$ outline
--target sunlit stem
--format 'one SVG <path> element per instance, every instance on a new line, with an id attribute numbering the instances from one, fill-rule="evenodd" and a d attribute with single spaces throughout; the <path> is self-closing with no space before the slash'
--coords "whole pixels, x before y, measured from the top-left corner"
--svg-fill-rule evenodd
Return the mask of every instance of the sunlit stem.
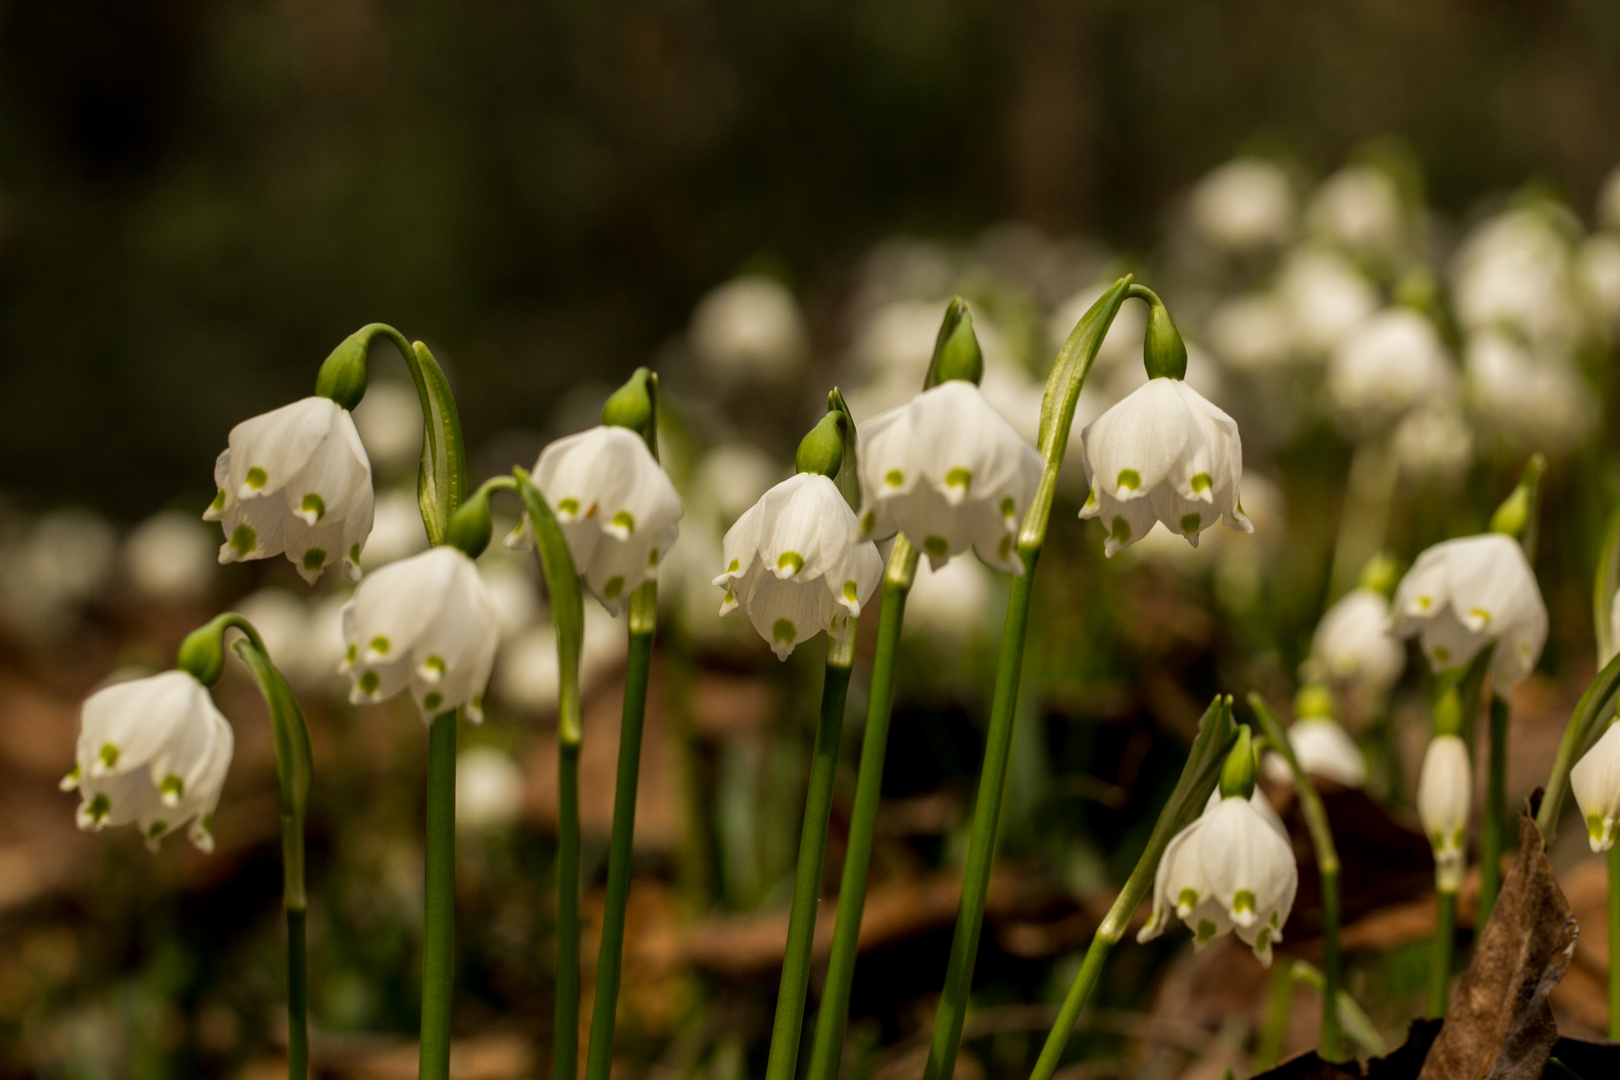
<path id="1" fill-rule="evenodd" d="M 635 590 L 629 602 L 629 642 L 606 891 L 586 1073 L 587 1080 L 608 1080 L 611 1063 L 611 1054 L 621 970 L 642 737 L 657 606 L 656 582 L 646 582 Z"/>
<path id="2" fill-rule="evenodd" d="M 809 1080 L 836 1080 L 856 960 L 880 795 L 888 732 L 891 719 L 898 648 L 906 601 L 918 566 L 919 554 L 902 534 L 896 540 L 885 576 L 864 736 L 829 963 L 819 1009 L 808 1073 Z"/>
<path id="3" fill-rule="evenodd" d="M 1339 936 L 1339 884 L 1340 864 L 1327 815 L 1319 793 L 1302 767 L 1287 735 L 1266 702 L 1256 693 L 1250 693 L 1248 701 L 1273 748 L 1287 763 L 1294 780 L 1296 795 L 1310 835 L 1318 868 L 1322 898 L 1323 940 L 1323 1004 L 1318 1054 L 1326 1061 L 1342 1061 L 1343 1051 L 1337 1007 L 1338 995 L 1341 984 L 1341 962 Z"/>
<path id="4" fill-rule="evenodd" d="M 1428 998 L 1428 1016 L 1443 1017 L 1447 1011 L 1454 946 L 1457 894 L 1449 891 L 1436 891 L 1436 931 L 1432 949 Z"/>
<path id="5" fill-rule="evenodd" d="M 792 1080 L 796 1069 L 809 981 L 812 948 L 840 738 L 854 651 L 856 627 L 852 618 L 846 622 L 843 642 L 829 639 L 823 692 L 807 793 L 782 972 L 766 1071 L 766 1080 Z"/>

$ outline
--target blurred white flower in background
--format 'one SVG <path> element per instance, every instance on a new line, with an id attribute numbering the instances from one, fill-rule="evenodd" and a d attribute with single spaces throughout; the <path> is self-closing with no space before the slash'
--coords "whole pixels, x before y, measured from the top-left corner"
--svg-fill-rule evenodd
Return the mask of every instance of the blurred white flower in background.
<path id="1" fill-rule="evenodd" d="M 1405 647 L 1390 631 L 1390 603 L 1384 594 L 1373 588 L 1359 587 L 1342 596 L 1324 614 L 1314 633 L 1310 654 L 1316 677 L 1337 685 L 1353 684 L 1378 699 L 1387 693 L 1399 679 L 1405 664 Z"/>
<path id="2" fill-rule="evenodd" d="M 418 465 L 423 433 L 420 399 L 413 384 L 392 379 L 375 379 L 369 383 L 364 397 L 351 414 L 374 470 L 384 474 L 402 472 Z"/>
<path id="3" fill-rule="evenodd" d="M 1293 315 L 1284 300 L 1269 292 L 1231 298 L 1217 307 L 1210 318 L 1208 336 L 1210 346 L 1221 360 L 1234 370 L 1246 372 L 1262 372 L 1280 368 L 1294 358 Z"/>
<path id="4" fill-rule="evenodd" d="M 1616 167 L 1609 175 L 1601 189 L 1597 206 L 1596 223 L 1599 228 L 1620 232 L 1620 167 Z"/>
<path id="5" fill-rule="evenodd" d="M 1312 195 L 1306 211 L 1307 229 L 1317 238 L 1356 255 L 1387 260 L 1397 255 L 1405 243 L 1406 224 L 1400 193 L 1388 173 L 1370 165 L 1351 165 L 1343 168 L 1323 182 Z"/>
<path id="6" fill-rule="evenodd" d="M 1364 757 L 1354 741 L 1341 725 L 1331 717 L 1309 716 L 1299 718 L 1286 730 L 1289 743 L 1302 769 L 1308 776 L 1326 779 L 1345 787 L 1361 788 L 1366 782 L 1366 765 Z M 1292 771 L 1280 754 L 1268 751 L 1262 763 L 1262 769 L 1267 779 L 1277 785 L 1292 784 Z"/>
<path id="7" fill-rule="evenodd" d="M 10 625 L 21 635 L 32 638 L 48 638 L 68 629 L 79 612 L 110 580 L 118 550 L 116 533 L 112 526 L 91 510 L 72 507 L 51 511 L 12 535 L 0 553 L 0 607 Z"/>
<path id="8" fill-rule="evenodd" d="M 1381 305 L 1376 290 L 1351 264 L 1341 257 L 1323 249 L 1299 249 L 1288 256 L 1278 280 L 1278 293 L 1290 314 L 1295 350 L 1309 360 L 1324 357 L 1362 323 L 1373 316 Z"/>
<path id="9" fill-rule="evenodd" d="M 122 556 L 126 575 L 136 592 L 144 598 L 171 603 L 179 603 L 199 600 L 207 593 L 218 568 L 212 531 L 192 514 L 165 510 L 149 518 L 135 528 L 125 540 Z"/>
<path id="10" fill-rule="evenodd" d="M 1390 308 L 1361 324 L 1343 340 L 1333 354 L 1328 373 L 1328 389 L 1335 413 L 1350 434 L 1364 436 L 1381 432 L 1414 406 L 1450 396 L 1455 384 L 1454 370 L 1438 333 L 1428 318 L 1408 308 Z"/>
<path id="11" fill-rule="evenodd" d="M 420 506 L 414 489 L 398 488 L 379 493 L 376 499 L 374 521 L 370 537 L 361 555 L 361 567 L 368 572 L 425 550 L 430 546 L 421 518 Z"/>
<path id="12" fill-rule="evenodd" d="M 511 639 L 536 622 L 542 612 L 536 575 L 531 568 L 537 566 L 534 556 L 525 552 L 513 552 L 492 545 L 478 560 L 478 565 L 492 604 L 500 637 L 503 642 Z"/>
<path id="13" fill-rule="evenodd" d="M 902 632 L 907 636 L 932 637 L 955 643 L 967 641 L 986 628 L 992 615 L 993 579 L 988 569 L 976 559 L 964 557 L 953 559 L 935 571 L 927 560 L 920 561 L 915 579 L 907 600 Z"/>
<path id="14" fill-rule="evenodd" d="M 1563 354 L 1547 350 L 1537 353 L 1506 333 L 1487 329 L 1469 337 L 1465 351 L 1465 388 L 1468 402 L 1484 434 L 1507 453 L 1536 449 L 1555 454 L 1571 450 L 1586 440 L 1598 418 L 1598 406 L 1594 395 L 1572 363 Z"/>
<path id="15" fill-rule="evenodd" d="M 1461 481 L 1473 459 L 1474 451 L 1473 433 L 1456 402 L 1448 399 L 1441 399 L 1421 405 L 1406 414 L 1394 428 L 1392 444 L 1398 465 L 1404 475 L 1413 480 L 1452 485 Z"/>
<path id="16" fill-rule="evenodd" d="M 273 662 L 296 690 L 338 696 L 346 693 L 346 682 L 337 670 L 343 659 L 346 646 L 342 631 L 341 612 L 349 597 L 341 593 L 315 598 L 277 587 L 266 587 L 238 600 L 230 609 L 246 617 L 257 629 Z"/>
<path id="17" fill-rule="evenodd" d="M 1238 254 L 1280 246 L 1293 232 L 1295 211 L 1293 190 L 1288 177 L 1278 165 L 1261 159 L 1241 158 L 1221 165 L 1205 176 L 1194 189 L 1188 207 L 1190 222 L 1197 233 L 1205 242 L 1222 251 Z"/>
<path id="18" fill-rule="evenodd" d="M 1532 343 L 1566 348 L 1580 337 L 1583 322 L 1575 301 L 1571 245 L 1551 207 L 1520 207 L 1480 223 L 1465 239 L 1451 263 L 1452 293 L 1458 324 L 1466 331 L 1508 327 L 1516 330 Z"/>
<path id="19" fill-rule="evenodd" d="M 517 819 L 522 807 L 524 791 L 524 777 L 520 767 L 510 754 L 490 746 L 473 746 L 461 752 L 456 761 L 455 822 L 457 829 L 476 831 L 509 825 Z"/>
<path id="20" fill-rule="evenodd" d="M 547 714 L 556 709 L 559 683 L 555 633 L 548 617 L 502 644 L 498 655 L 491 690 L 494 696 L 508 705 L 531 712 Z M 627 635 L 615 618 L 597 605 L 586 605 L 581 658 L 581 692 L 588 695 L 623 664 L 627 651 Z M 712 586 L 704 597 L 712 604 Z"/>
<path id="21" fill-rule="evenodd" d="M 699 461 L 694 471 L 693 502 L 716 515 L 722 528 L 728 527 L 750 507 L 772 486 L 781 479 L 782 468 L 765 453 L 747 444 L 733 443 L 712 448 Z"/>
<path id="22" fill-rule="evenodd" d="M 808 354 L 808 337 L 802 313 L 790 289 L 771 277 L 744 274 L 712 290 L 698 302 L 689 331 L 689 343 L 708 373 L 723 385 L 758 382 L 777 382 L 796 373 Z"/>
<path id="23" fill-rule="evenodd" d="M 1611 335 L 1620 336 L 1620 235 L 1598 234 L 1584 241 L 1577 255 L 1577 270 L 1589 303 L 1601 314 Z"/>

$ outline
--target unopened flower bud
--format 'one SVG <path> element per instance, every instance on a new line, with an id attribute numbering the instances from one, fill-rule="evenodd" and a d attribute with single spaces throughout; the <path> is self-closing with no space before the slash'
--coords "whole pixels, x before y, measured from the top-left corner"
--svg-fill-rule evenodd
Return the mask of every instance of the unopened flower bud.
<path id="1" fill-rule="evenodd" d="M 1417 797 L 1419 816 L 1434 853 L 1437 890 L 1454 893 L 1461 887 L 1466 849 L 1466 827 L 1471 797 L 1471 771 L 1467 750 L 1461 738 L 1454 734 L 1441 734 L 1432 741 L 1425 755 L 1420 774 Z"/>
<path id="2" fill-rule="evenodd" d="M 656 377 L 646 367 L 639 367 L 626 382 L 607 399 L 601 413 L 601 423 L 605 426 L 628 428 L 646 436 L 653 419 L 654 411 L 652 393 L 656 385 Z"/>
<path id="3" fill-rule="evenodd" d="M 1222 797 L 1238 797 L 1246 799 L 1253 793 L 1256 777 L 1256 763 L 1250 730 L 1247 725 L 1239 725 L 1237 740 L 1227 757 L 1221 771 L 1219 789 Z"/>
<path id="4" fill-rule="evenodd" d="M 378 326 L 374 324 L 362 328 L 345 339 L 330 353 L 318 372 L 316 384 L 316 395 L 330 399 L 346 410 L 352 411 L 361 401 L 366 391 L 368 378 L 367 357 L 370 343 Z"/>
<path id="5" fill-rule="evenodd" d="M 983 356 L 974 328 L 971 314 L 964 305 L 940 348 L 934 383 L 960 379 L 977 385 L 983 376 Z"/>
<path id="6" fill-rule="evenodd" d="M 843 427 L 848 421 L 846 416 L 840 412 L 828 412 L 801 441 L 796 454 L 796 471 L 800 473 L 811 473 L 836 478 L 843 462 Z"/>
<path id="7" fill-rule="evenodd" d="M 445 543 L 452 545 L 467 554 L 470 558 L 477 559 L 487 547 L 492 534 L 492 524 L 489 492 L 481 487 L 458 508 L 452 516 L 445 533 Z"/>
<path id="8" fill-rule="evenodd" d="M 1155 296 L 1150 304 L 1149 320 L 1144 342 L 1144 362 L 1149 378 L 1167 377 L 1174 379 L 1185 379 L 1188 359 L 1187 348 L 1165 305 Z"/>
<path id="9" fill-rule="evenodd" d="M 1572 769 L 1570 775 L 1570 786 L 1587 826 L 1591 850 L 1603 853 L 1613 847 L 1620 822 L 1620 724 L 1611 723 L 1603 735 Z"/>

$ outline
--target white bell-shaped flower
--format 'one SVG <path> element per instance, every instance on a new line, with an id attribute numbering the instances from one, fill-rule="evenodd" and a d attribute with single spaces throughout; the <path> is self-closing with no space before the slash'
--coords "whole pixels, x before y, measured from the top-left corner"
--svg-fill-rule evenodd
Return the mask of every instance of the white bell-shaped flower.
<path id="1" fill-rule="evenodd" d="M 481 723 L 483 695 L 494 664 L 499 637 L 497 612 L 474 561 L 458 549 L 448 544 L 391 564 L 367 576 L 341 613 L 347 652 L 338 670 L 351 678 L 350 703 L 379 702 L 409 687 L 426 723 L 445 711 L 464 706 L 468 720 Z"/>
<path id="2" fill-rule="evenodd" d="M 1570 786 L 1587 826 L 1591 849 L 1595 852 L 1606 852 L 1614 845 L 1620 822 L 1620 725 L 1612 722 L 1604 734 L 1574 766 L 1570 774 Z"/>
<path id="3" fill-rule="evenodd" d="M 1328 375 L 1328 390 L 1337 416 L 1350 433 L 1359 435 L 1382 431 L 1418 404 L 1450 395 L 1455 382 L 1454 371 L 1438 332 L 1430 321 L 1411 309 L 1391 308 L 1368 320 L 1350 333 L 1333 353 Z"/>
<path id="4" fill-rule="evenodd" d="M 1519 543 L 1505 534 L 1484 534 L 1444 541 L 1423 552 L 1398 586 L 1392 606 L 1395 633 L 1402 637 L 1418 636 L 1435 672 L 1466 666 L 1486 643 L 1496 642 L 1490 665 L 1498 692 L 1505 693 L 1535 667 L 1548 633 L 1548 616 L 1532 569 Z"/>
<path id="5" fill-rule="evenodd" d="M 1286 173 L 1275 163 L 1257 158 L 1239 158 L 1219 166 L 1203 178 L 1191 193 L 1188 209 L 1192 226 L 1205 241 L 1219 250 L 1240 253 L 1280 246 L 1293 232 L 1295 209 L 1294 193 Z"/>
<path id="6" fill-rule="evenodd" d="M 1366 762 L 1361 750 L 1345 729 L 1334 718 L 1322 716 L 1306 716 L 1298 718 L 1286 731 L 1290 745 L 1306 775 L 1326 779 L 1345 787 L 1360 788 L 1366 783 Z M 1291 783 L 1294 777 L 1286 762 L 1279 754 L 1267 753 L 1263 763 L 1263 769 L 1268 779 L 1277 784 Z"/>
<path id="7" fill-rule="evenodd" d="M 327 565 L 337 562 L 351 579 L 358 579 L 360 554 L 373 524 L 374 502 L 369 461 L 350 413 L 329 398 L 312 396 L 237 424 L 230 432 L 227 448 L 216 461 L 215 476 L 218 493 L 203 518 L 222 523 L 226 539 L 218 554 L 221 564 L 284 554 L 311 585 Z"/>
<path id="8" fill-rule="evenodd" d="M 882 561 L 874 544 L 861 537 L 856 517 L 830 477 L 808 472 L 798 474 L 768 490 L 726 533 L 721 550 L 727 569 L 712 582 L 725 590 L 720 615 L 743 607 L 755 628 L 780 659 L 786 659 L 795 646 L 825 629 L 832 640 L 843 640 L 847 619 L 857 618 L 882 576 Z"/>
<path id="9" fill-rule="evenodd" d="M 1434 852 L 1437 888 L 1444 892 L 1455 892 L 1461 887 L 1466 850 L 1466 830 L 1471 799 L 1471 767 L 1466 746 L 1457 735 L 1439 735 L 1430 743 L 1421 766 L 1417 796 L 1417 806 L 1420 820 Z"/>
<path id="10" fill-rule="evenodd" d="M 1014 548 L 1019 524 L 1042 474 L 1042 458 L 990 405 L 974 383 L 955 379 L 940 383 L 903 406 L 876 417 L 859 429 L 863 504 L 859 519 L 863 536 L 882 540 L 900 531 L 939 568 L 970 545 L 987 564 L 1017 575 L 1024 570 Z"/>
<path id="11" fill-rule="evenodd" d="M 571 558 L 590 590 L 611 613 L 617 614 L 622 600 L 644 582 L 656 579 L 658 566 L 674 542 L 684 507 L 671 481 L 652 454 L 642 436 L 628 428 L 602 425 L 554 442 L 544 449 L 534 469 L 534 481 L 543 491 L 568 542 Z M 507 539 L 507 547 L 532 547 L 533 531 L 525 514 L 521 528 Z"/>
<path id="12" fill-rule="evenodd" d="M 1216 938 L 1233 929 L 1264 965 L 1270 966 L 1273 945 L 1282 940 L 1282 929 L 1290 912 L 1298 884 L 1298 868 L 1282 822 L 1257 788 L 1248 799 L 1238 796 L 1222 798 L 1219 791 L 1213 792 L 1201 816 L 1172 838 L 1156 870 L 1151 918 L 1137 936 L 1140 943 L 1156 938 L 1167 928 L 1172 913 L 1181 918 L 1194 933 L 1195 947 L 1200 951 Z"/>
<path id="13" fill-rule="evenodd" d="M 137 823 L 148 847 L 155 851 L 161 838 L 189 822 L 188 837 L 201 851 L 212 852 L 211 821 L 234 749 L 234 733 L 205 688 L 192 674 L 174 669 L 161 674 L 111 685 L 91 695 L 84 703 L 74 769 L 60 782 L 62 790 L 80 790 L 81 801 L 76 818 L 80 829 L 98 831 L 107 826 Z"/>
<path id="14" fill-rule="evenodd" d="M 1105 552 L 1109 556 L 1146 536 L 1156 520 L 1197 547 L 1199 533 L 1224 518 L 1230 528 L 1251 533 L 1253 527 L 1241 508 L 1239 490 L 1242 471 L 1242 448 L 1236 422 L 1180 379 L 1154 378 L 1088 425 L 1082 434 L 1086 463 L 1091 476 L 1091 490 L 1080 518 L 1100 518 L 1108 531 Z"/>
<path id="15" fill-rule="evenodd" d="M 1390 605 L 1384 594 L 1373 588 L 1361 587 L 1349 592 L 1328 609 L 1317 626 L 1312 642 L 1311 657 L 1319 669 L 1319 677 L 1341 685 L 1352 684 L 1379 698 L 1388 691 L 1399 678 L 1405 665 L 1405 649 L 1390 631 Z"/>

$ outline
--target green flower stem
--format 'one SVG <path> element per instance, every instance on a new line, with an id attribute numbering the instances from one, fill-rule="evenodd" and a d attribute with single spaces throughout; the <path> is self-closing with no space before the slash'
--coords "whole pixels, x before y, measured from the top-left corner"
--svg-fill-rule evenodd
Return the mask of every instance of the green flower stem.
<path id="1" fill-rule="evenodd" d="M 603 924 L 596 974 L 595 996 L 586 1069 L 586 1080 L 608 1080 L 619 989 L 643 728 L 657 607 L 656 582 L 648 582 L 636 588 L 629 601 L 629 642 Z"/>
<path id="2" fill-rule="evenodd" d="M 1607 905 L 1609 950 L 1608 997 L 1609 1004 L 1608 1033 L 1611 1040 L 1620 1039 L 1620 845 L 1615 845 L 1607 852 L 1608 890 Z"/>
<path id="3" fill-rule="evenodd" d="M 1030 1080 L 1051 1080 L 1077 1020 L 1099 978 L 1108 952 L 1123 936 L 1136 909 L 1151 892 L 1159 862 L 1173 837 L 1198 817 L 1219 779 L 1225 760 L 1236 739 L 1232 721 L 1229 697 L 1217 697 L 1206 710 L 1177 784 L 1159 816 L 1145 850 L 1111 908 L 1098 927 L 1080 970 L 1049 1033 Z"/>
<path id="4" fill-rule="evenodd" d="M 579 761 L 581 746 L 580 739 L 559 738 L 559 833 L 557 863 L 558 899 L 557 912 L 555 1014 L 553 1041 L 553 1077 L 577 1076 L 580 982 L 580 913 L 581 867 L 579 809 Z"/>
<path id="5" fill-rule="evenodd" d="M 863 743 L 829 962 L 816 1025 L 808 1075 L 810 1080 L 836 1080 L 858 948 L 894 693 L 894 678 L 905 606 L 920 557 L 903 534 L 897 538 L 885 575 Z"/>
<path id="6" fill-rule="evenodd" d="M 1258 693 L 1250 693 L 1248 701 L 1272 747 L 1287 763 L 1293 776 L 1297 798 L 1310 835 L 1318 867 L 1322 897 L 1323 943 L 1323 1005 L 1318 1053 L 1325 1061 L 1341 1061 L 1344 1057 L 1337 1006 L 1341 982 L 1341 961 L 1339 939 L 1339 885 L 1340 863 L 1328 818 L 1319 793 L 1301 766 L 1291 743 L 1276 716 Z"/>
<path id="7" fill-rule="evenodd" d="M 796 1070 L 809 981 L 811 957 L 840 738 L 853 657 L 855 624 L 848 622 L 843 642 L 828 641 L 828 655 L 820 714 L 813 752 L 783 967 L 766 1070 L 766 1080 L 792 1080 Z"/>
<path id="8" fill-rule="evenodd" d="M 438 715 L 430 725 L 426 818 L 423 989 L 420 1043 L 419 1076 L 425 1080 L 445 1080 L 449 1077 L 450 1027 L 454 980 L 455 797 L 458 712 L 452 711 Z"/>
<path id="9" fill-rule="evenodd" d="M 1025 572 L 1013 580 L 1003 635 L 979 788 L 969 839 L 962 892 L 943 992 L 923 1080 L 952 1078 L 968 1002 L 988 888 L 1006 778 L 1034 577 L 1039 548 L 1021 552 Z"/>
<path id="10" fill-rule="evenodd" d="M 1274 964 L 1272 969 L 1265 1014 L 1253 1063 L 1256 1072 L 1264 1072 L 1276 1065 L 1281 1057 L 1292 1007 L 1294 984 L 1292 965 L 1286 962 Z"/>
<path id="11" fill-rule="evenodd" d="M 1450 981 L 1453 957 L 1457 901 L 1457 893 L 1440 891 L 1436 895 L 1437 912 L 1436 931 L 1433 945 L 1428 993 L 1428 1015 L 1434 1018 L 1443 1017 L 1446 1013 L 1449 1001 Z"/>
<path id="12" fill-rule="evenodd" d="M 1388 1052 L 1374 1024 L 1357 1002 L 1341 988 L 1336 994 L 1338 1019 L 1341 1027 L 1369 1056 L 1378 1057 Z M 1322 972 L 1303 959 L 1295 959 L 1291 965 L 1284 965 L 1285 969 L 1290 971 L 1294 981 L 1308 985 L 1319 993 L 1325 993 L 1326 980 Z"/>
<path id="13" fill-rule="evenodd" d="M 283 902 L 288 930 L 287 948 L 288 1080 L 304 1080 L 308 1075 L 307 969 L 305 922 L 307 904 L 305 862 L 305 820 L 312 770 L 311 750 L 305 718 L 291 690 L 271 661 L 258 634 L 243 616 L 228 613 L 211 622 L 204 630 L 216 643 L 226 627 L 236 627 L 248 635 L 234 644 L 235 651 L 245 661 L 258 684 L 271 719 L 277 760 L 284 882 Z"/>
<path id="14" fill-rule="evenodd" d="M 1505 781 L 1508 725 L 1510 710 L 1509 702 L 1501 694 L 1493 693 L 1490 700 L 1487 774 L 1481 848 L 1481 879 L 1476 928 L 1482 931 L 1489 919 L 1500 890 L 1501 876 L 1501 863 L 1506 815 Z"/>

